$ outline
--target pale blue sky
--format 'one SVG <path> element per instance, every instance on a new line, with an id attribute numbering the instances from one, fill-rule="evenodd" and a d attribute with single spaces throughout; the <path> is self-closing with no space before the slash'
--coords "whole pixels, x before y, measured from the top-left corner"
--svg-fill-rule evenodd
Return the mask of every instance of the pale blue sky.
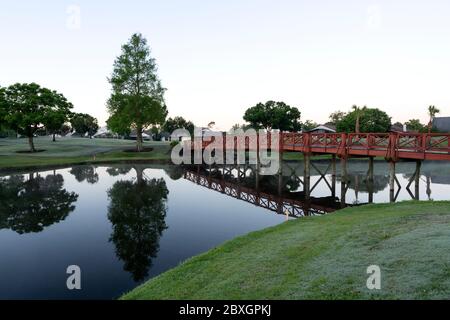
<path id="1" fill-rule="evenodd" d="M 181 115 L 192 120 L 199 126 L 215 120 L 219 128 L 228 129 L 233 123 L 242 122 L 242 115 L 246 108 L 267 99 L 281 100 L 302 110 L 302 118 L 324 123 L 332 111 L 347 110 L 354 104 L 379 107 L 393 116 L 393 120 L 405 121 L 414 117 L 426 121 L 426 107 L 432 103 L 441 108 L 443 115 L 450 115 L 450 0 L 413 1 L 409 0 L 371 1 L 360 0 L 272 1 L 140 1 L 136 0 L 120 1 L 0 0 L 0 85 L 6 86 L 16 82 L 36 82 L 61 92 L 74 103 L 76 111 L 92 113 L 103 123 L 107 118 L 105 106 L 110 90 L 107 80 L 115 57 L 120 53 L 120 46 L 135 32 L 141 32 L 148 40 L 158 64 L 163 85 L 168 89 L 166 96 L 170 116 Z M 81 8 L 79 27 L 70 8 L 71 4 Z"/>

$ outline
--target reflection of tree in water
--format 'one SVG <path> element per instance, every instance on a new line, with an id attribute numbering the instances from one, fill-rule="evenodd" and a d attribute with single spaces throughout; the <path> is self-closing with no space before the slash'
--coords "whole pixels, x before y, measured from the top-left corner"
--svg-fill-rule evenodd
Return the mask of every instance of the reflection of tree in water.
<path id="1" fill-rule="evenodd" d="M 367 174 L 348 174 L 349 184 L 348 188 L 357 192 L 368 192 L 372 191 L 375 193 L 382 191 L 386 189 L 389 183 L 389 177 L 382 175 L 374 175 L 374 180 L 371 185 L 367 179 Z M 340 181 L 341 177 L 337 175 L 337 180 Z"/>
<path id="2" fill-rule="evenodd" d="M 94 166 L 76 166 L 71 169 L 70 173 L 75 177 L 78 182 L 82 182 L 86 180 L 88 183 L 93 184 L 97 183 L 99 180 L 99 176 L 96 171 Z"/>
<path id="3" fill-rule="evenodd" d="M 165 173 L 173 180 L 178 180 L 182 178 L 184 173 L 184 170 L 182 166 L 178 166 L 172 165 L 174 166 L 171 166 L 164 168 Z"/>
<path id="4" fill-rule="evenodd" d="M 124 270 L 131 272 L 135 281 L 141 281 L 147 276 L 152 263 L 151 259 L 156 257 L 159 249 L 159 240 L 162 233 L 167 227 L 165 223 L 166 211 L 166 204 L 168 192 L 164 179 L 154 179 L 148 180 L 144 179 L 142 169 L 135 168 L 137 173 L 137 181 L 117 181 L 108 192 L 110 201 L 108 217 L 113 226 L 113 232 L 110 239 L 116 246 L 116 253 L 119 258 L 124 261 Z"/>
<path id="5" fill-rule="evenodd" d="M 63 178 L 61 174 L 53 175 L 49 175 L 44 178 L 39 176 L 35 177 L 31 174 L 30 179 L 26 181 L 22 175 L 15 175 L 5 179 L 0 179 L 0 229 L 10 229 L 20 234 L 35 232 L 40 232 L 46 227 L 63 220 L 75 209 L 74 203 L 79 196 L 75 193 L 66 191 L 63 187 Z"/>
<path id="6" fill-rule="evenodd" d="M 111 168 L 107 168 L 106 170 L 109 175 L 115 177 L 120 175 L 124 175 L 128 174 L 131 170 L 131 167 L 109 167 Z"/>

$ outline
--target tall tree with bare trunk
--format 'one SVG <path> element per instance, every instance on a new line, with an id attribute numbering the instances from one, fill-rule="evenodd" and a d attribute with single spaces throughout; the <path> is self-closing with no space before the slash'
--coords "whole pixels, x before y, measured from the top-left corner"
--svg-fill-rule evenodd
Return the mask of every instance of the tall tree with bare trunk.
<path id="1" fill-rule="evenodd" d="M 428 126 L 428 133 L 431 133 L 433 125 L 433 121 L 436 115 L 440 113 L 440 110 L 433 105 L 431 105 L 428 107 L 428 111 L 430 118 L 430 120 Z"/>

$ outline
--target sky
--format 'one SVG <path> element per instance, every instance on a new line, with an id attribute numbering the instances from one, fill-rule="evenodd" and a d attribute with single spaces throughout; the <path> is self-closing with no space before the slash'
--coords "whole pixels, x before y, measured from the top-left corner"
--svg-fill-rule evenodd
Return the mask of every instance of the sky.
<path id="1" fill-rule="evenodd" d="M 0 86 L 7 86 L 17 82 L 35 82 L 64 94 L 74 105 L 74 111 L 93 114 L 102 126 L 108 117 L 106 103 L 111 89 L 107 79 L 111 75 L 113 62 L 131 35 L 137 31 L 146 37 L 158 66 L 159 77 L 166 88 L 166 101 L 170 116 L 182 116 L 202 127 L 214 120 L 218 128 L 226 130 L 236 123 L 243 123 L 242 117 L 246 109 L 258 103 L 270 100 L 283 101 L 301 111 L 303 119 L 325 124 L 330 113 L 337 110 L 348 111 L 354 104 L 380 108 L 392 116 L 394 122 L 418 118 L 427 123 L 427 106 L 434 105 L 441 109 L 441 116 L 450 116 L 450 0 L 390 0 L 386 1 L 342 0 L 289 1 L 285 0 L 171 1 L 129 0 L 125 1 L 0 0 Z"/>

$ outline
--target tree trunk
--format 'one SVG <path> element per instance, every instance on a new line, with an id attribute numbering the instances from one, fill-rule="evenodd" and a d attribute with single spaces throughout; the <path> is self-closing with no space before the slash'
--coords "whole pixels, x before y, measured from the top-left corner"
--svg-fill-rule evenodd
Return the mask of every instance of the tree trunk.
<path id="1" fill-rule="evenodd" d="M 142 143 L 143 145 L 142 136 L 142 126 L 138 125 L 136 129 L 136 142 L 137 152 L 141 152 L 142 150 Z"/>
<path id="2" fill-rule="evenodd" d="M 55 133 L 53 133 L 52 137 L 53 135 L 52 141 L 55 142 L 56 141 L 55 137 Z"/>
<path id="3" fill-rule="evenodd" d="M 138 185 L 142 184 L 143 180 L 144 182 L 143 175 L 143 168 L 139 167 L 134 167 L 134 168 L 136 172 L 137 183 Z"/>
<path id="4" fill-rule="evenodd" d="M 31 153 L 32 152 L 36 152 L 36 150 L 34 144 L 33 137 L 32 135 L 28 137 L 28 139 Z"/>
<path id="5" fill-rule="evenodd" d="M 356 133 L 360 133 L 360 115 L 358 114 L 356 119 L 355 132 Z"/>

